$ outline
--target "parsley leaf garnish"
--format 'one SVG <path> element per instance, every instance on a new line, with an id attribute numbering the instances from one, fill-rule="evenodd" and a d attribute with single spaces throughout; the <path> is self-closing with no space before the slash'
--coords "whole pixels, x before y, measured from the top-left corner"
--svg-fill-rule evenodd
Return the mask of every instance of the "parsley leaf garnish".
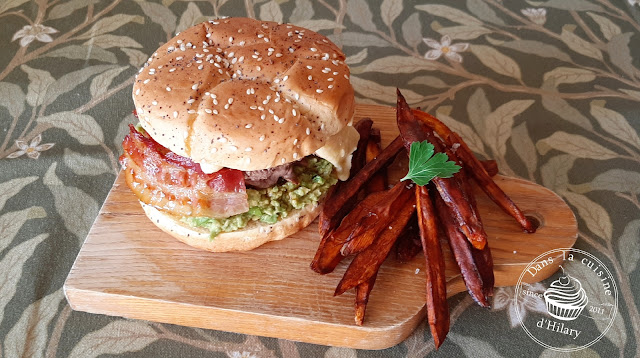
<path id="1" fill-rule="evenodd" d="M 428 184 L 434 177 L 449 178 L 459 171 L 462 168 L 454 162 L 449 160 L 449 157 L 444 153 L 436 153 L 434 156 L 434 146 L 426 140 L 421 142 L 413 142 L 410 147 L 409 164 L 409 169 L 408 173 L 401 181 L 408 179 L 412 180 L 418 185 L 422 186 Z"/>

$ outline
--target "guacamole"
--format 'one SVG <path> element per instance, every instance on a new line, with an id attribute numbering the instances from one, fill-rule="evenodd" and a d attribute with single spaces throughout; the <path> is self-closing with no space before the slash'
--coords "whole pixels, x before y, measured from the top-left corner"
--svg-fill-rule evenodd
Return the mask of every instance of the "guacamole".
<path id="1" fill-rule="evenodd" d="M 258 221 L 268 224 L 274 224 L 282 218 L 286 218 L 291 211 L 302 208 L 307 205 L 317 203 L 320 197 L 327 192 L 329 188 L 337 182 L 333 169 L 333 165 L 326 160 L 314 156 L 310 156 L 296 163 L 293 169 L 299 180 L 299 184 L 288 182 L 265 189 L 255 189 L 247 188 L 248 200 L 250 209 L 244 213 L 225 218 L 193 217 L 185 217 L 180 220 L 194 227 L 206 228 L 210 231 L 212 239 L 220 233 L 233 231 L 244 228 L 251 221 Z"/>

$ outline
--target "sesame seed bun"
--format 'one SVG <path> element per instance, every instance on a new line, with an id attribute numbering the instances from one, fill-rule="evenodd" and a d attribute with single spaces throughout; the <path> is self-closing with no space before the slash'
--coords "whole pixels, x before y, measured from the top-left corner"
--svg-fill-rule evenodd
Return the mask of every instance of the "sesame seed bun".
<path id="1" fill-rule="evenodd" d="M 253 249 L 270 241 L 280 240 L 301 230 L 310 224 L 319 214 L 321 206 L 316 203 L 294 211 L 290 212 L 288 216 L 274 224 L 266 224 L 259 222 L 251 222 L 243 229 L 219 234 L 211 240 L 209 230 L 193 227 L 181 221 L 176 217 L 159 210 L 147 204 L 141 203 L 145 213 L 150 220 L 162 230 L 186 244 L 200 249 L 213 252 L 244 251 Z"/>
<path id="2" fill-rule="evenodd" d="M 349 69 L 344 62 L 345 57 L 339 48 L 322 35 L 293 25 L 259 21 L 245 18 L 230 18 L 201 23 L 184 31 L 159 48 L 141 70 L 133 86 L 133 98 L 142 127 L 160 144 L 181 156 L 188 157 L 206 167 L 224 167 L 247 171 L 269 168 L 300 159 L 313 153 L 350 122 L 354 111 L 354 92 L 349 80 Z"/>

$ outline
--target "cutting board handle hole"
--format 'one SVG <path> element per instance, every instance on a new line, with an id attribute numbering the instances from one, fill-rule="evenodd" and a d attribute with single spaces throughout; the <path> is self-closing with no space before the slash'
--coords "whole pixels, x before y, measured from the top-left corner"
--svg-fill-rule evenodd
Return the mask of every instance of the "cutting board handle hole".
<path id="1" fill-rule="evenodd" d="M 530 221 L 532 224 L 535 230 L 539 230 L 540 228 L 544 227 L 544 220 L 543 216 L 536 212 L 526 212 L 525 215 Z"/>

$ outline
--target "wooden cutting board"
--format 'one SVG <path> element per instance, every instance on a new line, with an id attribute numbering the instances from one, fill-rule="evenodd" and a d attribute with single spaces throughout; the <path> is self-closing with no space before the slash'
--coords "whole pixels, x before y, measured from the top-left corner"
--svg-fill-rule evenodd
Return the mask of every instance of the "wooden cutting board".
<path id="1" fill-rule="evenodd" d="M 209 253 L 191 248 L 160 231 L 147 219 L 135 197 L 125 185 L 123 175 L 119 175 L 81 249 L 64 286 L 66 296 L 73 310 L 256 335 L 274 337 L 319 344 L 368 349 L 383 349 L 403 341 L 425 317 L 425 281 L 422 254 L 410 263 L 400 264 L 392 256 L 383 264 L 368 304 L 364 326 L 355 326 L 353 315 L 354 293 L 350 292 L 334 298 L 333 293 L 348 263 L 343 263 L 331 274 L 322 276 L 310 270 L 309 265 L 320 239 L 315 222 L 304 230 L 282 241 L 272 242 L 252 251 L 235 253 Z M 523 233 L 515 221 L 505 214 L 481 192 L 477 190 L 478 207 L 487 231 L 495 263 L 496 286 L 514 286 L 526 265 L 543 252 L 557 248 L 572 247 L 577 237 L 576 221 L 572 212 L 559 196 L 541 186 L 515 178 L 497 176 L 496 181 L 526 213 L 539 219 L 541 226 L 535 234 Z M 397 134 L 394 108 L 368 105 L 358 105 L 355 118 L 371 117 L 382 133 L 383 145 L 388 144 Z M 447 246 L 443 245 L 447 262 L 448 291 L 449 296 L 466 290 Z M 540 281 L 555 272 L 562 260 L 558 259 L 534 277 Z M 403 174 L 397 163 L 391 168 L 398 174 Z"/>

